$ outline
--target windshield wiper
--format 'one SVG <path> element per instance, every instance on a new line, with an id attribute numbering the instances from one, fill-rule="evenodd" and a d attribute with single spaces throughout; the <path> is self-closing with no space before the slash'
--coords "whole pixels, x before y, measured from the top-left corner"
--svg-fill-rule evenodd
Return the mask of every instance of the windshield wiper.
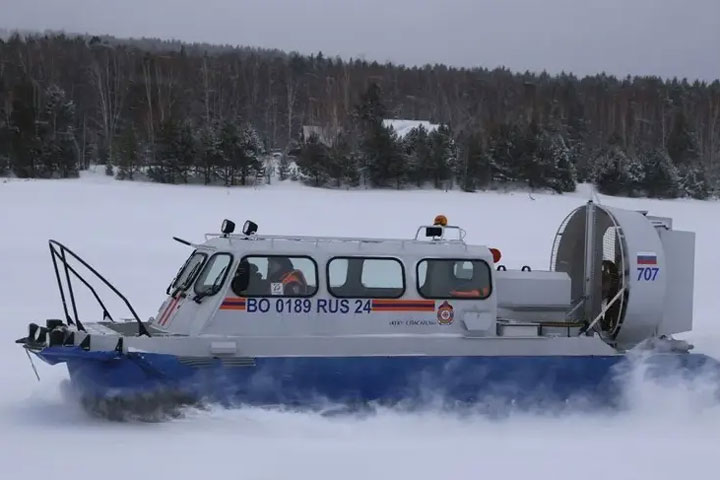
<path id="1" fill-rule="evenodd" d="M 202 265 L 202 262 L 195 265 L 191 270 L 184 281 L 173 290 L 171 296 L 175 296 L 178 292 L 187 290 L 190 285 L 191 284 Z"/>
<path id="2" fill-rule="evenodd" d="M 220 289 L 220 284 L 228 267 L 227 264 L 219 273 L 216 278 L 212 286 L 208 289 L 196 295 L 193 299 L 198 305 L 204 297 L 216 294 Z"/>

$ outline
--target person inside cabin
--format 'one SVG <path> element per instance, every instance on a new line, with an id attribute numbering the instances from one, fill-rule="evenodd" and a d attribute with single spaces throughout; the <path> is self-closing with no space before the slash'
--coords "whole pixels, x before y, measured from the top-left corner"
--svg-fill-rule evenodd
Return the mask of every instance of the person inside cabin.
<path id="1" fill-rule="evenodd" d="M 240 263 L 237 269 L 234 277 L 231 282 L 231 288 L 235 294 L 239 296 L 250 295 L 255 295 L 264 293 L 268 287 L 259 272 L 257 265 L 249 262 L 244 258 Z"/>
<path id="2" fill-rule="evenodd" d="M 616 300 L 606 311 L 601 321 L 602 329 L 609 330 L 614 327 L 619 317 L 621 303 L 615 298 L 620 288 L 620 276 L 616 263 L 610 260 L 604 259 L 601 265 L 601 302 L 604 309 L 611 301 Z"/>
<path id="3" fill-rule="evenodd" d="M 484 287 L 482 290 L 478 287 L 477 282 L 474 278 L 474 270 L 472 262 L 468 261 L 456 262 L 453 266 L 453 270 L 451 276 L 451 286 L 450 295 L 454 297 L 466 298 L 483 297 L 486 293 Z"/>
<path id="4" fill-rule="evenodd" d="M 247 281 L 249 278 L 249 264 L 246 260 L 242 260 L 239 264 L 234 276 L 232 280 L 230 285 L 232 290 L 236 295 L 241 296 L 247 288 L 249 282 Z"/>
<path id="5" fill-rule="evenodd" d="M 286 257 L 269 257 L 268 262 L 268 281 L 270 284 L 270 294 L 278 294 L 278 292 L 273 291 L 274 285 L 282 284 L 282 290 L 281 294 L 289 296 L 296 295 L 304 295 L 307 290 L 307 283 L 304 275 L 301 270 L 294 268 L 292 262 Z"/>

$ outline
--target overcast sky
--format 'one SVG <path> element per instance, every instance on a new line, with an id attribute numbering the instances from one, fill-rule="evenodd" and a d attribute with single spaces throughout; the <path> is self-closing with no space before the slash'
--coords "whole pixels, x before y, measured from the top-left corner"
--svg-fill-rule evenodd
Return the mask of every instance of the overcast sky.
<path id="1" fill-rule="evenodd" d="M 410 64 L 443 63 L 460 66 L 507 67 L 512 69 L 557 72 L 564 70 L 583 75 L 604 71 L 618 75 L 648 74 L 710 80 L 720 78 L 720 0 L 292 0 L 0 0 L 0 27 L 8 29 L 63 29 L 70 32 L 114 34 L 120 36 L 143 36 L 270 47 L 307 53 L 321 51 L 325 54 Z"/>

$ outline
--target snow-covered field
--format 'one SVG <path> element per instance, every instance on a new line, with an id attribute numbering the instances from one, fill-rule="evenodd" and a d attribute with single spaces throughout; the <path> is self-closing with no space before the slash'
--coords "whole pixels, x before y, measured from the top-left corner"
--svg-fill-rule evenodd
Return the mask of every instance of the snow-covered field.
<path id="1" fill-rule="evenodd" d="M 501 248 L 505 265 L 547 268 L 554 233 L 565 215 L 588 198 L 583 192 L 564 196 L 490 193 L 365 191 L 349 192 L 312 189 L 293 184 L 231 189 L 118 182 L 98 174 L 85 174 L 81 180 L 57 181 L 0 180 L 0 365 L 0 463 L 4 478 L 77 478 L 82 475 L 104 478 L 198 478 L 217 477 L 242 479 L 493 478 L 544 478 L 623 479 L 718 478 L 717 453 L 720 442 L 720 405 L 710 398 L 707 384 L 681 384 L 668 388 L 640 383 L 631 391 L 632 409 L 618 414 L 529 414 L 498 420 L 481 417 L 459 417 L 440 411 L 417 414 L 381 412 L 366 418 L 324 416 L 256 409 L 189 411 L 184 417 L 162 423 L 110 423 L 90 418 L 62 398 L 58 388 L 67 371 L 36 362 L 41 379 L 38 384 L 24 353 L 13 341 L 24 336 L 27 323 L 61 316 L 62 309 L 47 246 L 48 237 L 60 240 L 92 263 L 127 295 L 143 318 L 155 315 L 169 281 L 188 254 L 188 248 L 171 240 L 172 235 L 199 241 L 203 233 L 217 231 L 222 218 L 257 221 L 262 233 L 406 236 L 441 212 L 468 231 L 468 240 Z M 720 357 L 720 307 L 718 239 L 720 235 L 720 203 L 683 200 L 661 201 L 600 197 L 604 204 L 641 209 L 674 218 L 675 228 L 697 231 L 695 331 L 688 336 L 701 351 Z"/>

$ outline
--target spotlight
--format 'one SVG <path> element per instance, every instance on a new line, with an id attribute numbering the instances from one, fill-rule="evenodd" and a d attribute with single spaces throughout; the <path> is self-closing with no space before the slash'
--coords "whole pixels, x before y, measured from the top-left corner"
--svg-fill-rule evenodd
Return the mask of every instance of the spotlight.
<path id="1" fill-rule="evenodd" d="M 235 229 L 235 223 L 227 219 L 224 219 L 222 223 L 221 228 L 221 232 L 226 235 L 233 233 Z"/>
<path id="2" fill-rule="evenodd" d="M 257 224 L 249 220 L 247 220 L 244 225 L 242 230 L 245 235 L 251 235 L 257 232 L 258 228 Z"/>

